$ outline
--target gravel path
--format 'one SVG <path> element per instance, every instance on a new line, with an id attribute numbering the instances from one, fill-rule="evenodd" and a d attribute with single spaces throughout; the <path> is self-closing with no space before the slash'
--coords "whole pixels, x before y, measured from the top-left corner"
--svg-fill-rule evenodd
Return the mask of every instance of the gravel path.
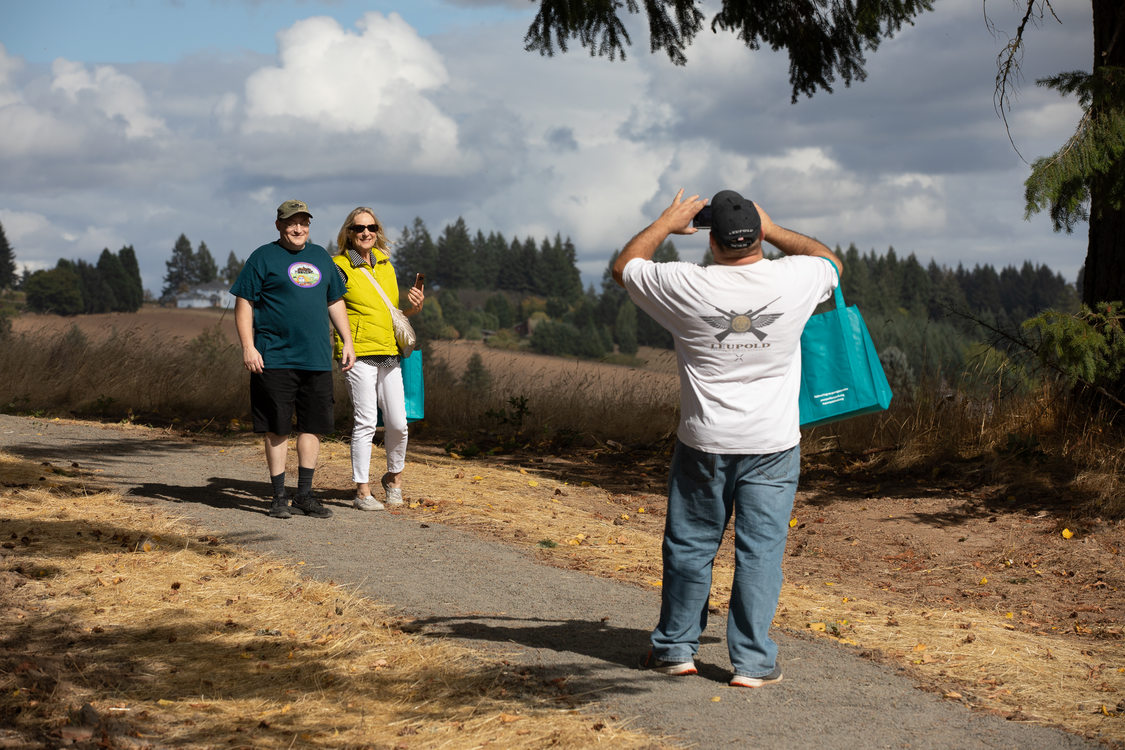
<path id="1" fill-rule="evenodd" d="M 697 660 L 700 676 L 670 679 L 635 669 L 660 606 L 656 593 L 574 572 L 543 566 L 516 550 L 449 527 L 419 521 L 409 513 L 361 513 L 339 500 L 326 500 L 336 515 L 328 521 L 297 516 L 285 522 L 266 516 L 268 485 L 260 449 L 243 446 L 220 453 L 214 445 L 192 442 L 161 431 L 0 415 L 0 450 L 63 467 L 78 463 L 131 495 L 165 504 L 229 541 L 287 559 L 304 561 L 311 575 L 357 585 L 365 595 L 417 620 L 425 635 L 454 638 L 480 648 L 501 650 L 511 662 L 540 669 L 546 677 L 567 675 L 571 693 L 590 701 L 589 709 L 631 721 L 637 728 L 674 737 L 688 747 L 711 748 L 750 745 L 780 750 L 815 748 L 962 748 L 1095 748 L 1101 746 L 1067 733 L 969 711 L 957 704 L 919 689 L 906 676 L 827 642 L 778 635 L 785 681 L 756 691 L 729 688 L 723 617 L 712 622 Z"/>

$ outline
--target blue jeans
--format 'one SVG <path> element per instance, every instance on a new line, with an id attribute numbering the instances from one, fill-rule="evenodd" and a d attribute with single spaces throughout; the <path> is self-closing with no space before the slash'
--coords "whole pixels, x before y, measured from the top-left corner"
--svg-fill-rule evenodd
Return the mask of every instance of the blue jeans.
<path id="1" fill-rule="evenodd" d="M 767 635 L 778 603 L 782 582 L 781 564 L 800 470 L 800 447 L 766 455 L 726 455 L 706 453 L 678 443 L 671 463 L 668 506 L 663 545 L 663 582 L 660 620 L 651 638 L 655 658 L 676 662 L 689 661 L 698 651 L 700 637 L 706 625 L 713 563 L 732 511 L 735 517 L 736 565 L 728 616 L 727 637 L 730 658 L 735 674 L 762 678 L 776 667 L 777 646 Z"/>

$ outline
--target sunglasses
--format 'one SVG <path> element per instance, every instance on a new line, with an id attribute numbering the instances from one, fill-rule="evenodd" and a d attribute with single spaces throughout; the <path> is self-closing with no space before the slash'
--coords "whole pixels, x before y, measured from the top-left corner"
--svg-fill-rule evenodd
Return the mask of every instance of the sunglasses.
<path id="1" fill-rule="evenodd" d="M 360 233 L 365 230 L 374 233 L 378 233 L 380 226 L 377 224 L 362 225 L 358 224 L 353 224 L 348 227 L 349 232 Z"/>

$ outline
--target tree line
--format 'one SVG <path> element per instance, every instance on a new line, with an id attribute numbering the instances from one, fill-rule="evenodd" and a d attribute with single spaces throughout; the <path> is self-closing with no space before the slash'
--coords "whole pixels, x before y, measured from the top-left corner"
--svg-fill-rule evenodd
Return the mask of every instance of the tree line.
<path id="1" fill-rule="evenodd" d="M 83 260 L 60 259 L 53 269 L 32 272 L 25 267 L 21 275 L 17 270 L 14 252 L 0 224 L 0 292 L 8 290 L 20 290 L 24 292 L 24 303 L 31 311 L 69 315 L 104 312 L 131 312 L 139 309 L 145 298 L 135 251 L 132 246 L 124 246 L 116 254 L 105 248 L 94 265 Z M 5 305 L 0 317 L 13 314 L 14 310 Z M 1 325 L 0 332 L 7 330 L 7 325 Z"/>
<path id="2" fill-rule="evenodd" d="M 541 353 L 592 358 L 635 354 L 640 346 L 672 348 L 669 333 L 636 306 L 612 279 L 611 270 L 616 254 L 607 261 L 599 289 L 582 287 L 570 238 L 507 240 L 500 233 L 471 232 L 461 218 L 443 229 L 436 242 L 420 218 L 404 231 L 392 257 L 402 286 L 412 283 L 415 272 L 424 272 L 432 285 L 427 304 L 414 324 L 424 338 L 487 338 L 490 344 L 507 347 L 522 345 Z M 1080 290 L 1046 266 L 1029 263 L 997 269 L 989 264 L 949 268 L 932 261 L 924 267 L 912 253 L 902 259 L 892 246 L 885 253 L 861 253 L 854 245 L 836 250 L 846 266 L 842 289 L 846 302 L 860 307 L 892 378 L 904 385 L 922 378 L 954 379 L 980 350 L 989 329 L 1017 332 L 1022 322 L 1048 309 L 1070 314 L 1078 312 Z M 653 257 L 658 262 L 681 261 L 673 242 L 667 240 Z M 710 263 L 709 251 L 698 262 Z"/>
<path id="3" fill-rule="evenodd" d="M 19 286 L 25 294 L 25 304 L 31 311 L 64 315 L 89 314 L 111 312 L 136 312 L 144 302 L 144 292 L 134 247 L 128 244 L 115 253 L 104 248 L 95 265 L 83 260 L 60 259 L 54 268 L 24 274 Z"/>

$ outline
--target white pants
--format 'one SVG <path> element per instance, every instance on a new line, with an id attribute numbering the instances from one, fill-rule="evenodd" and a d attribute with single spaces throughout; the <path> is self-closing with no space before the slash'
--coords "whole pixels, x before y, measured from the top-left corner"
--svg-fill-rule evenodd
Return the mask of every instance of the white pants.
<path id="1" fill-rule="evenodd" d="M 368 483 L 373 439 L 377 429 L 378 413 L 381 408 L 384 423 L 387 472 L 394 474 L 402 471 L 404 467 L 408 438 L 404 388 L 400 366 L 380 367 L 358 359 L 352 369 L 344 373 L 349 387 L 354 410 L 354 423 L 351 438 L 351 456 L 354 481 L 358 484 Z"/>

